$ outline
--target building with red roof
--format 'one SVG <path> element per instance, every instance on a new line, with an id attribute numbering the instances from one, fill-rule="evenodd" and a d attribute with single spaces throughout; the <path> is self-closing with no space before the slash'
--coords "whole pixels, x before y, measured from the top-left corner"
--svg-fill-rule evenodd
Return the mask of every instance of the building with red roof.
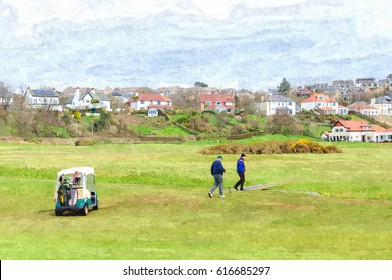
<path id="1" fill-rule="evenodd" d="M 359 113 L 365 115 L 373 116 L 376 115 L 380 115 L 380 111 L 376 108 L 365 103 L 361 102 L 357 102 L 348 106 L 349 110 L 358 112 Z"/>
<path id="2" fill-rule="evenodd" d="M 142 93 L 140 94 L 136 94 L 133 102 L 131 102 L 131 108 L 135 110 L 146 110 L 154 108 L 155 109 L 164 109 L 171 110 L 173 109 L 172 104 L 172 102 L 170 98 L 162 94 L 146 93 Z"/>
<path id="3" fill-rule="evenodd" d="M 339 114 L 339 112 L 343 112 L 345 112 L 341 110 L 339 111 L 339 107 L 338 102 L 334 99 L 324 94 L 316 93 L 314 94 L 313 94 L 309 97 L 301 102 L 301 110 L 306 110 L 306 111 L 322 109 L 325 114 Z"/>
<path id="4" fill-rule="evenodd" d="M 376 125 L 369 125 L 366 121 L 362 120 L 338 120 L 332 127 L 331 131 L 322 133 L 322 139 L 330 141 L 339 141 L 362 142 L 392 142 L 392 129 L 386 129 L 380 126 Z"/>
<path id="5" fill-rule="evenodd" d="M 203 110 L 213 110 L 219 112 L 225 111 L 229 113 L 233 113 L 235 108 L 235 100 L 233 95 L 227 94 L 200 94 L 200 109 Z"/>

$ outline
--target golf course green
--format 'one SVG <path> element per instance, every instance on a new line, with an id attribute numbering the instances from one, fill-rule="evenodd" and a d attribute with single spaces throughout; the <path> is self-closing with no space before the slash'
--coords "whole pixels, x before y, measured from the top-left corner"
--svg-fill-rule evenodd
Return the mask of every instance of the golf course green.
<path id="1" fill-rule="evenodd" d="M 209 167 L 217 155 L 202 155 L 200 151 L 212 143 L 187 143 L 183 144 L 107 144 L 88 146 L 27 144 L 0 144 L 0 259 L 5 260 L 181 260 L 220 260 L 225 259 L 268 260 L 376 260 L 392 258 L 392 144 L 360 143 L 334 143 L 344 152 L 335 154 L 306 154 L 248 155 L 246 159 L 246 187 L 261 184 L 278 184 L 266 190 L 254 190 L 245 192 L 227 191 L 238 179 L 235 166 L 239 155 L 223 155 L 223 165 L 227 171 L 224 176 L 226 198 L 219 198 L 217 190 L 211 200 L 207 194 L 213 182 Z M 87 216 L 67 215 L 55 217 L 53 199 L 57 171 L 76 166 L 92 166 L 95 170 L 100 209 L 90 211 Z"/>

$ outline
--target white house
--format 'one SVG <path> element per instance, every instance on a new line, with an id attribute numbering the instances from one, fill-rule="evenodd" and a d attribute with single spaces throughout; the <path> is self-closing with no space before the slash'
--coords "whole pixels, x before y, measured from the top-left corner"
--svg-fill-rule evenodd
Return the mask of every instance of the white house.
<path id="1" fill-rule="evenodd" d="M 284 112 L 291 115 L 295 115 L 296 111 L 296 103 L 291 99 L 285 97 L 281 95 L 273 95 L 266 97 L 266 99 L 260 103 L 260 107 L 259 109 L 262 114 L 268 116 L 274 115 L 278 112 Z"/>
<path id="2" fill-rule="evenodd" d="M 27 89 L 24 95 L 25 96 L 25 100 L 26 106 L 28 106 L 32 108 L 42 108 L 50 110 L 55 110 L 62 111 L 63 107 L 60 105 L 59 98 L 59 94 L 55 89 L 51 90 L 33 89 L 27 88 Z"/>
<path id="3" fill-rule="evenodd" d="M 325 114 L 339 114 L 339 107 L 338 102 L 334 99 L 324 94 L 320 94 L 316 93 L 310 96 L 310 97 L 306 99 L 301 102 L 301 110 L 304 110 L 309 111 L 315 109 L 319 109 L 323 110 Z"/>
<path id="4" fill-rule="evenodd" d="M 392 142 L 392 129 L 385 129 L 377 125 L 369 125 L 366 121 L 362 120 L 338 120 L 333 126 L 331 132 L 323 132 L 321 136 L 323 139 L 328 138 L 328 141 L 338 141 L 361 142 Z"/>
<path id="5" fill-rule="evenodd" d="M 136 94 L 134 98 L 133 102 L 131 102 L 131 108 L 135 110 L 145 110 L 153 108 L 158 109 L 167 109 L 172 110 L 172 102 L 170 98 L 162 94 L 157 94 L 149 93 L 151 94 L 145 93 L 141 93 L 143 94 Z"/>
<path id="6" fill-rule="evenodd" d="M 392 96 L 383 96 L 385 97 L 372 98 L 370 103 L 370 107 L 371 106 L 379 110 L 379 114 L 382 115 L 392 116 Z"/>
<path id="7" fill-rule="evenodd" d="M 74 109 L 79 109 L 103 108 L 108 111 L 111 111 L 110 105 L 110 100 L 105 94 L 101 93 L 96 93 L 94 88 L 93 88 L 89 91 L 84 92 L 80 92 L 80 88 L 76 88 L 74 95 L 69 99 L 66 105 L 67 108 Z M 92 102 L 92 100 L 94 100 L 92 99 L 100 101 L 97 103 Z"/>
<path id="8" fill-rule="evenodd" d="M 365 103 L 361 102 L 357 102 L 348 106 L 349 110 L 358 112 L 359 113 L 365 115 L 372 116 L 376 116 L 380 114 L 379 110 L 376 108 Z"/>

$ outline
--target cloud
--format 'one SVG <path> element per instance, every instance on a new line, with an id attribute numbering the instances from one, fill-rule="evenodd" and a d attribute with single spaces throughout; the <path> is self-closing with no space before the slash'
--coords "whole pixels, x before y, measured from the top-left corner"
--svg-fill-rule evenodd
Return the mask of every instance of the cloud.
<path id="1" fill-rule="evenodd" d="M 44 84 L 61 88 L 69 85 L 102 86 L 133 85 L 154 87 L 161 84 L 192 84 L 197 80 L 216 86 L 237 85 L 242 88 L 258 89 L 274 86 L 285 76 L 292 84 L 311 83 L 315 80 L 329 82 L 333 79 L 380 75 L 380 79 L 388 74 L 389 53 L 392 48 L 392 37 L 388 19 L 391 9 L 387 1 L 377 0 L 367 4 L 350 0 L 340 1 L 318 0 L 314 1 L 296 0 L 255 1 L 251 0 L 192 0 L 188 1 L 172 0 L 111 0 L 68 0 L 36 0 L 32 1 L 12 0 L 1 0 L 0 5 L 0 35 L 4 38 L 0 42 L 0 76 L 10 81 L 38 86 Z"/>

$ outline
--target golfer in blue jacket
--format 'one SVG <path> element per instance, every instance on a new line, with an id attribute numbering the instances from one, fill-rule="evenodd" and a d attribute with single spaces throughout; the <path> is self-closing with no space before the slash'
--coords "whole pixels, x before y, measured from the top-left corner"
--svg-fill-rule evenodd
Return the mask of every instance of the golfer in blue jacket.
<path id="1" fill-rule="evenodd" d="M 211 170 L 211 175 L 213 175 L 214 179 L 214 184 L 208 194 L 209 197 L 212 198 L 212 195 L 215 189 L 219 186 L 219 196 L 220 198 L 224 198 L 225 197 L 223 194 L 223 179 L 222 177 L 225 170 L 222 164 L 222 160 L 223 160 L 222 156 L 218 156 L 216 160 L 212 163 Z"/>
<path id="2" fill-rule="evenodd" d="M 234 186 L 234 190 L 235 188 L 238 192 L 238 186 L 240 186 L 240 191 L 244 191 L 244 188 L 243 188 L 245 180 L 245 173 L 246 169 L 245 167 L 245 163 L 244 163 L 246 155 L 243 153 L 242 152 L 241 156 L 237 162 L 237 172 L 240 178 L 240 179 Z"/>

